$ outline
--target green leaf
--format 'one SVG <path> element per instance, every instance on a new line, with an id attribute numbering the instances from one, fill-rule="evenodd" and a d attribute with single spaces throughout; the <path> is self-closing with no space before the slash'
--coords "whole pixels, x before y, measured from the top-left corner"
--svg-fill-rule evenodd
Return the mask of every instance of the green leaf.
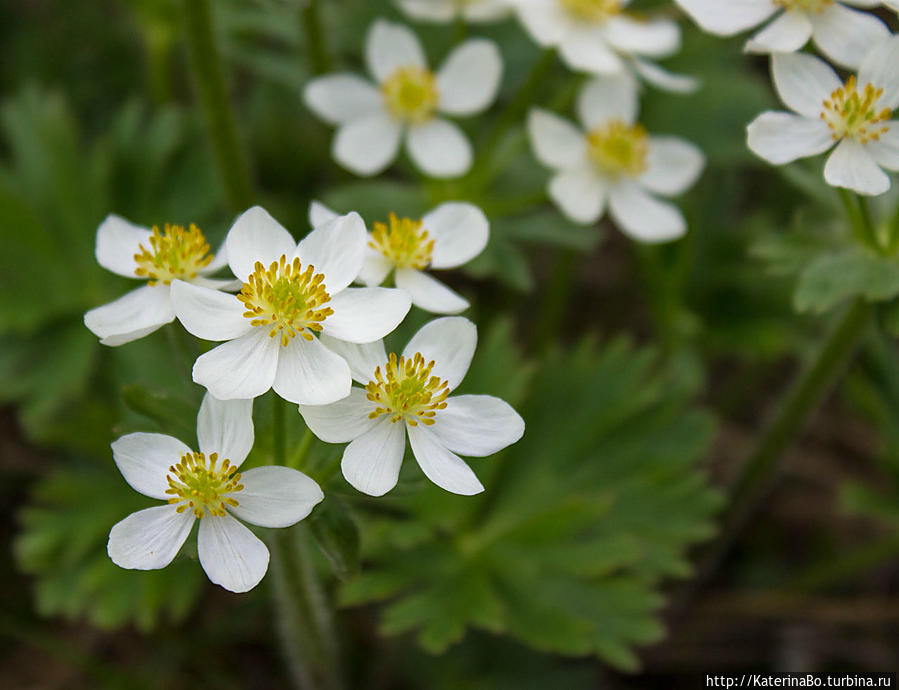
<path id="1" fill-rule="evenodd" d="M 794 298 L 796 310 L 822 313 L 850 298 L 860 296 L 872 301 L 886 301 L 899 295 L 899 259 L 881 256 L 860 247 L 853 247 L 839 252 L 818 257 L 801 274 Z"/>
<path id="2" fill-rule="evenodd" d="M 139 384 L 131 384 L 123 388 L 122 393 L 123 400 L 127 407 L 141 415 L 155 422 L 160 431 L 176 436 L 192 447 L 196 436 L 196 418 L 198 406 L 193 402 L 173 395 L 167 392 L 151 390 Z"/>
<path id="3" fill-rule="evenodd" d="M 360 541 L 358 529 L 346 506 L 337 496 L 326 496 L 323 502 L 318 505 L 307 520 L 314 539 L 331 564 L 337 577 L 341 580 L 349 580 L 358 573 L 360 560 Z"/>

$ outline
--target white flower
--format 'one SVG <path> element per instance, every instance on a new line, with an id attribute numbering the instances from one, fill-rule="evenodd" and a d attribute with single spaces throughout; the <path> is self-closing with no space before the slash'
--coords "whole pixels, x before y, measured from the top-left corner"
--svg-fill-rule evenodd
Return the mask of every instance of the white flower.
<path id="1" fill-rule="evenodd" d="M 369 234 L 362 268 L 357 280 L 370 287 L 381 285 L 395 269 L 395 285 L 409 294 L 413 305 L 432 313 L 455 314 L 469 308 L 469 302 L 426 273 L 424 269 L 449 269 L 463 265 L 481 253 L 487 243 L 489 235 L 489 223 L 483 212 L 474 205 L 461 202 L 447 202 L 437 207 L 419 220 L 391 214 L 387 222 L 375 222 L 373 231 Z M 310 206 L 310 222 L 316 227 L 336 217 L 336 213 L 315 200 Z"/>
<path id="2" fill-rule="evenodd" d="M 890 35 L 888 27 L 874 15 L 850 9 L 847 5 L 873 9 L 881 4 L 881 0 L 758 0 L 675 0 L 704 30 L 720 35 L 733 35 L 761 24 L 777 13 L 777 18 L 752 37 L 746 44 L 746 51 L 762 53 L 795 52 L 802 48 L 810 38 L 822 53 L 835 62 L 854 69 L 858 67 L 872 46 Z"/>
<path id="3" fill-rule="evenodd" d="M 681 33 L 676 21 L 661 18 L 644 21 L 624 11 L 631 0 L 514 0 L 521 22 L 539 45 L 547 48 L 556 47 L 565 63 L 574 70 L 603 75 L 635 72 L 654 85 L 670 91 L 689 91 L 697 88 L 693 78 L 670 74 L 646 58 L 664 58 L 676 54 L 681 48 Z"/>
<path id="4" fill-rule="evenodd" d="M 883 0 L 883 4 L 889 8 L 895 10 L 893 11 L 899 12 L 899 0 Z"/>
<path id="5" fill-rule="evenodd" d="M 510 0 L 397 0 L 397 5 L 408 15 L 413 19 L 438 23 L 448 23 L 457 17 L 473 23 L 486 23 L 500 20 L 506 17 L 511 11 Z"/>
<path id="6" fill-rule="evenodd" d="M 353 389 L 349 397 L 332 405 L 314 407 L 300 406 L 300 412 L 309 428 L 321 439 L 330 443 L 349 443 L 344 452 L 341 464 L 344 478 L 359 491 L 375 496 L 384 495 L 396 485 L 406 446 L 407 433 L 415 459 L 427 477 L 446 491 L 469 496 L 483 491 L 483 486 L 468 465 L 457 454 L 478 457 L 490 455 L 519 440 L 524 433 L 524 421 L 505 401 L 486 395 L 448 396 L 459 384 L 468 370 L 476 345 L 477 335 L 475 325 L 463 317 L 446 317 L 427 323 L 409 342 L 400 357 L 392 353 L 388 359 L 382 342 L 359 346 L 343 346 L 341 350 L 352 367 L 354 379 L 366 387 Z"/>
<path id="7" fill-rule="evenodd" d="M 366 239 L 364 223 L 356 213 L 337 218 L 315 229 L 297 245 L 290 233 L 259 206 L 240 215 L 225 240 L 231 269 L 245 283 L 237 297 L 176 280 L 171 287 L 177 317 L 189 332 L 202 339 L 227 342 L 200 356 L 193 367 L 193 379 L 219 399 L 254 398 L 273 388 L 282 398 L 298 404 L 328 404 L 349 395 L 351 383 L 350 370 L 345 360 L 322 343 L 315 333 L 325 333 L 337 339 L 358 343 L 377 341 L 396 328 L 411 307 L 409 296 L 401 290 L 382 288 L 347 288 L 361 270 Z"/>
<path id="8" fill-rule="evenodd" d="M 471 144 L 459 127 L 438 115 L 466 116 L 485 110 L 496 97 L 502 70 L 501 56 L 494 43 L 481 39 L 470 40 L 455 48 L 435 74 L 428 68 L 422 47 L 416 36 L 404 26 L 378 19 L 369 31 L 366 42 L 366 61 L 377 86 L 353 74 L 339 74 L 322 77 L 309 83 L 303 93 L 306 104 L 325 121 L 338 126 L 332 149 L 335 160 L 354 173 L 367 176 L 382 172 L 396 157 L 403 139 L 414 163 L 427 175 L 444 178 L 462 175 L 471 167 L 473 157 Z"/>
<path id="9" fill-rule="evenodd" d="M 197 433 L 200 452 L 194 452 L 180 440 L 157 433 L 131 433 L 111 444 L 115 462 L 128 484 L 143 495 L 168 502 L 162 506 L 145 509 L 132 514 L 115 525 L 110 532 L 107 550 L 113 562 L 125 569 L 152 570 L 166 567 L 177 554 L 199 518 L 198 553 L 200 562 L 210 581 L 234 592 L 245 592 L 256 586 L 265 574 L 269 560 L 268 549 L 240 520 L 263 527 L 287 527 L 305 518 L 323 498 L 323 493 L 315 481 L 298 471 L 280 466 L 267 466 L 236 473 L 253 445 L 252 400 L 220 401 L 207 394 L 199 411 Z"/>
<path id="10" fill-rule="evenodd" d="M 134 225 L 117 215 L 109 215 L 97 229 L 95 252 L 98 263 L 111 272 L 130 278 L 148 281 L 146 285 L 130 292 L 117 300 L 87 312 L 84 317 L 84 324 L 108 346 L 118 346 L 146 336 L 176 319 L 170 296 L 170 284 L 177 279 L 214 289 L 227 289 L 235 284 L 230 280 L 214 280 L 206 277 L 227 265 L 226 252 L 221 250 L 213 256 L 202 232 L 194 224 L 187 228 L 166 224 L 161 232 L 157 226 L 151 230 Z"/>
<path id="11" fill-rule="evenodd" d="M 771 164 L 780 165 L 802 158 L 818 155 L 837 145 L 825 164 L 824 175 L 828 184 L 853 190 L 862 195 L 880 195 L 891 187 L 890 177 L 880 168 L 899 171 L 899 121 L 892 119 L 892 112 L 899 104 L 899 37 L 893 37 L 878 44 L 865 59 L 856 77 L 852 75 L 844 85 L 835 71 L 824 61 L 806 54 L 774 54 L 772 61 L 774 82 L 781 99 L 795 113 L 766 111 L 748 126 L 748 147 Z"/>
<path id="12" fill-rule="evenodd" d="M 566 216 L 578 223 L 591 224 L 600 219 L 608 206 L 611 215 L 621 230 L 635 239 L 646 242 L 660 242 L 678 238 L 686 232 L 686 222 L 680 210 L 671 203 L 659 200 L 654 195 L 672 196 L 680 194 L 692 186 L 704 168 L 704 156 L 696 146 L 679 138 L 668 136 L 650 136 L 637 122 L 638 98 L 634 83 L 629 76 L 595 78 L 579 94 L 577 107 L 584 132 L 568 121 L 542 109 L 533 109 L 529 116 L 528 126 L 531 143 L 537 157 L 542 163 L 556 172 L 549 184 L 549 194 Z"/>

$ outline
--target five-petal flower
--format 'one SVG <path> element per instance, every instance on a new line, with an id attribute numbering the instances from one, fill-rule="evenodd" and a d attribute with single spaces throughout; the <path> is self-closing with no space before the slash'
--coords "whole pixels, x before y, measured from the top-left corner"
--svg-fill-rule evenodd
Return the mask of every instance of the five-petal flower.
<path id="1" fill-rule="evenodd" d="M 252 400 L 219 401 L 207 394 L 199 410 L 197 432 L 199 452 L 195 452 L 177 438 L 155 433 L 131 433 L 111 444 L 115 462 L 128 484 L 140 493 L 168 503 L 131 514 L 112 528 L 107 547 L 110 558 L 122 568 L 144 570 L 164 568 L 172 561 L 187 538 L 195 521 L 199 519 L 198 552 L 200 562 L 210 581 L 234 592 L 246 592 L 257 585 L 267 570 L 269 559 L 268 549 L 240 520 L 263 527 L 287 527 L 305 518 L 323 498 L 323 493 L 315 481 L 298 471 L 280 466 L 259 467 L 239 474 L 238 469 L 253 445 Z"/>
<path id="2" fill-rule="evenodd" d="M 611 215 L 622 231 L 641 242 L 660 242 L 679 238 L 686 230 L 686 221 L 676 205 L 658 199 L 653 195 L 674 196 L 682 193 L 694 184 L 704 167 L 704 156 L 696 146 L 679 138 L 670 136 L 649 136 L 643 127 L 636 123 L 638 104 L 636 85 L 629 75 L 595 78 L 580 92 L 577 107 L 585 132 L 563 118 L 541 109 L 532 109 L 527 126 L 537 159 L 556 172 L 549 184 L 549 194 L 566 216 L 577 223 L 592 224 L 601 218 L 608 204 Z"/>
<path id="3" fill-rule="evenodd" d="M 519 440 L 524 432 L 524 422 L 514 409 L 502 400 L 488 395 L 448 395 L 460 384 L 468 369 L 476 346 L 477 336 L 475 325 L 463 317 L 446 317 L 429 322 L 409 341 L 401 356 L 387 355 L 382 342 L 363 345 L 336 344 L 351 366 L 354 379 L 366 387 L 354 387 L 349 397 L 329 406 L 300 406 L 300 412 L 309 428 L 322 440 L 331 443 L 349 443 L 344 452 L 341 464 L 343 475 L 352 486 L 369 495 L 380 496 L 391 490 L 397 483 L 408 436 L 413 454 L 425 475 L 444 490 L 468 496 L 483 491 L 483 486 L 471 469 L 457 454 L 478 457 L 490 455 Z"/>
<path id="4" fill-rule="evenodd" d="M 459 127 L 439 115 L 467 116 L 486 110 L 496 97 L 502 70 L 502 60 L 494 43 L 481 39 L 470 40 L 456 47 L 436 73 L 428 68 L 423 49 L 417 37 L 405 26 L 378 19 L 367 35 L 366 54 L 368 68 L 378 85 L 352 74 L 334 74 L 314 80 L 307 85 L 303 96 L 307 105 L 324 120 L 339 127 L 332 146 L 335 160 L 354 173 L 368 177 L 383 171 L 396 157 L 404 136 L 411 159 L 426 175 L 443 178 L 463 175 L 471 166 L 473 157 L 471 144 Z"/>
<path id="5" fill-rule="evenodd" d="M 226 244 L 230 268 L 244 283 L 239 295 L 230 295 L 180 281 L 173 282 L 172 291 L 177 316 L 187 330 L 201 339 L 226 342 L 196 359 L 192 377 L 219 399 L 254 398 L 273 388 L 281 397 L 294 403 L 327 404 L 348 396 L 351 384 L 350 370 L 343 358 L 325 345 L 315 334 L 324 333 L 336 339 L 357 343 L 373 342 L 392 332 L 410 310 L 411 300 L 405 291 L 387 288 L 347 288 L 361 270 L 366 240 L 365 225 L 357 213 L 335 218 L 314 230 L 297 245 L 290 233 L 258 205 L 241 214 L 227 235 Z"/>

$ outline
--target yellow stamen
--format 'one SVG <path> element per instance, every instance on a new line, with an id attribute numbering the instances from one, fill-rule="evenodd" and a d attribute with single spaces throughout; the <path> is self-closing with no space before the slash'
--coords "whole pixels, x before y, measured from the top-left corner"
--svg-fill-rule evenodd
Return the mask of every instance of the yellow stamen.
<path id="1" fill-rule="evenodd" d="M 192 223 L 187 231 L 183 226 L 171 225 L 167 223 L 164 227 L 164 231 L 160 232 L 158 226 L 153 226 L 148 248 L 141 243 L 138 253 L 133 256 L 136 263 L 135 275 L 149 280 L 150 285 L 161 283 L 168 285 L 175 279 L 189 280 L 195 278 L 201 269 L 205 268 L 213 260 L 213 256 L 203 234 L 197 226 Z"/>
<path id="2" fill-rule="evenodd" d="M 439 99 L 436 78 L 430 70 L 413 66 L 399 68 L 381 84 L 381 92 L 388 110 L 396 119 L 412 124 L 422 123 L 430 119 L 436 110 Z"/>
<path id="3" fill-rule="evenodd" d="M 436 411 L 446 407 L 446 400 L 449 394 L 449 383 L 431 374 L 435 361 L 426 362 L 422 354 L 416 353 L 411 359 L 391 353 L 383 371 L 380 365 L 375 371 L 375 378 L 366 385 L 367 400 L 377 403 L 378 407 L 369 414 L 369 418 L 374 419 L 382 415 L 388 415 L 392 424 L 404 420 L 413 427 L 420 424 L 433 425 Z"/>
<path id="4" fill-rule="evenodd" d="M 826 9 L 834 4 L 835 0 L 773 0 L 773 5 L 783 7 L 788 10 L 795 10 L 805 12 L 821 13 Z"/>
<path id="5" fill-rule="evenodd" d="M 601 173 L 613 176 L 626 175 L 636 177 L 646 170 L 648 163 L 649 144 L 646 130 L 640 125 L 631 125 L 619 120 L 612 120 L 594 129 L 587 134 L 588 153 L 590 158 Z"/>
<path id="6" fill-rule="evenodd" d="M 250 325 L 270 327 L 270 338 L 280 334 L 282 346 L 287 346 L 292 338 L 299 335 L 310 342 L 313 338 L 311 331 L 321 332 L 323 321 L 334 312 L 328 305 L 330 298 L 323 281 L 324 275 L 316 272 L 312 265 L 303 266 L 297 257 L 290 264 L 283 254 L 279 260 L 274 262 L 266 269 L 261 262 L 256 262 L 254 270 L 237 296 L 247 309 L 243 316 L 252 320 Z"/>
<path id="7" fill-rule="evenodd" d="M 880 107 L 879 102 L 883 95 L 883 88 L 878 88 L 869 83 L 862 89 L 858 88 L 856 77 L 852 75 L 844 85 L 832 92 L 829 99 L 824 101 L 820 117 L 828 124 L 834 140 L 851 139 L 863 144 L 873 141 L 878 141 L 882 135 L 888 132 L 890 128 L 886 123 L 892 118 L 892 109 L 885 107 Z"/>
<path id="8" fill-rule="evenodd" d="M 207 511 L 214 516 L 225 516 L 227 506 L 238 506 L 238 501 L 232 496 L 244 488 L 239 482 L 241 477 L 236 467 L 226 458 L 217 468 L 218 454 L 213 452 L 208 457 L 201 453 L 185 453 L 177 464 L 170 466 L 167 477 L 169 488 L 164 492 L 171 496 L 167 501 L 171 504 L 177 504 L 177 512 L 182 513 L 190 509 L 198 519 L 204 517 Z"/>
<path id="9" fill-rule="evenodd" d="M 602 23 L 622 11 L 622 0 L 558 0 L 562 7 L 575 16 L 580 19 L 598 23 Z"/>
<path id="10" fill-rule="evenodd" d="M 368 245 L 393 262 L 397 267 L 402 268 L 424 269 L 431 263 L 434 245 L 434 241 L 423 227 L 421 219 L 417 221 L 407 218 L 400 218 L 392 212 L 389 217 L 389 224 L 378 222 L 374 224 Z"/>

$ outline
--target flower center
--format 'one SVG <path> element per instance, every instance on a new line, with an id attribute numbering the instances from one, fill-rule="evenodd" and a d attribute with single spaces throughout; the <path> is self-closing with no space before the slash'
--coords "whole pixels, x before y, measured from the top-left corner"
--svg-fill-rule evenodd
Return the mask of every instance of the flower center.
<path id="1" fill-rule="evenodd" d="M 807 12 L 821 13 L 830 6 L 834 4 L 835 0 L 773 0 L 774 5 L 783 7 L 788 10 L 793 10 Z"/>
<path id="2" fill-rule="evenodd" d="M 416 353 L 411 359 L 391 353 L 382 373 L 382 366 L 375 370 L 375 379 L 366 385 L 367 399 L 379 405 L 369 414 L 369 418 L 374 419 L 382 415 L 388 415 L 392 424 L 405 419 L 411 426 L 434 424 L 435 411 L 446 408 L 446 399 L 449 394 L 449 385 L 447 381 L 430 374 L 436 362 L 426 362 L 422 354 Z"/>
<path id="3" fill-rule="evenodd" d="M 313 339 L 312 331 L 322 331 L 321 323 L 334 312 L 328 305 L 331 296 L 326 292 L 323 273 L 316 273 L 312 265 L 306 266 L 304 270 L 299 259 L 295 258 L 291 264 L 287 262 L 286 256 L 282 255 L 279 260 L 274 262 L 266 269 L 260 261 L 255 263 L 254 271 L 249 277 L 237 297 L 248 309 L 242 316 L 251 319 L 251 325 L 270 327 L 270 338 L 281 333 L 281 345 L 286 347 L 291 339 L 299 334 L 309 342 Z"/>
<path id="4" fill-rule="evenodd" d="M 622 0 L 558 0 L 562 7 L 577 18 L 598 23 L 604 22 L 621 11 Z"/>
<path id="5" fill-rule="evenodd" d="M 607 175 L 618 176 L 624 174 L 637 177 L 646 170 L 649 148 L 647 132 L 641 125 L 629 125 L 623 121 L 612 120 L 594 129 L 587 134 L 588 154 L 599 171 Z"/>
<path id="6" fill-rule="evenodd" d="M 398 69 L 382 83 L 381 90 L 387 109 L 395 118 L 410 123 L 421 123 L 430 119 L 437 107 L 439 96 L 435 76 L 430 70 L 418 67 L 403 67 Z"/>
<path id="7" fill-rule="evenodd" d="M 856 78 L 853 74 L 847 81 L 844 86 L 836 89 L 824 103 L 820 117 L 826 122 L 831 130 L 834 140 L 853 139 L 862 144 L 877 140 L 890 129 L 886 123 L 892 118 L 892 109 L 878 106 L 883 93 L 883 88 L 878 88 L 869 83 L 862 89 L 858 88 Z"/>
<path id="8" fill-rule="evenodd" d="M 213 260 L 209 245 L 199 228 L 192 223 L 187 231 L 183 226 L 171 225 L 166 223 L 162 232 L 154 225 L 149 241 L 149 248 L 141 244 L 137 253 L 133 257 L 137 265 L 135 275 L 148 279 L 151 286 L 161 282 L 167 285 L 174 279 L 192 279 Z"/>
<path id="9" fill-rule="evenodd" d="M 392 212 L 389 217 L 389 224 L 378 222 L 374 223 L 369 242 L 369 246 L 377 251 L 390 260 L 398 267 L 403 268 L 424 269 L 431 262 L 434 243 L 427 230 L 423 229 L 421 220 L 415 221 L 408 218 L 399 218 Z"/>
<path id="10" fill-rule="evenodd" d="M 170 466 L 167 477 L 169 488 L 164 492 L 172 496 L 167 500 L 171 504 L 179 504 L 176 509 L 179 514 L 190 509 L 197 518 L 202 518 L 207 509 L 212 516 L 225 516 L 227 506 L 238 506 L 238 501 L 231 496 L 245 488 L 239 481 L 241 476 L 237 471 L 237 466 L 233 465 L 226 458 L 217 468 L 218 454 L 213 452 L 208 457 L 201 453 L 185 453 L 178 464 Z"/>

